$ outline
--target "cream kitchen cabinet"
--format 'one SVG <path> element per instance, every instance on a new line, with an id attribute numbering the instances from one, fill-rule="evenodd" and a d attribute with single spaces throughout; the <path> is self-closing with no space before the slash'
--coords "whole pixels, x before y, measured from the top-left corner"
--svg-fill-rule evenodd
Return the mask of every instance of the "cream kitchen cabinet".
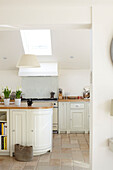
<path id="1" fill-rule="evenodd" d="M 52 148 L 52 119 L 53 109 L 51 108 L 47 109 L 14 109 L 16 110 L 11 109 L 10 112 L 10 156 L 12 156 L 14 151 L 14 145 L 18 143 L 24 145 L 32 145 L 33 147 L 33 155 L 39 155 L 45 153 L 50 150 L 51 152 Z"/>
<path id="2" fill-rule="evenodd" d="M 60 102 L 59 105 L 59 132 L 63 131 L 67 131 L 67 103 L 65 102 Z"/>
<path id="3" fill-rule="evenodd" d="M 40 110 L 36 110 L 38 111 L 32 110 L 30 110 L 28 116 L 28 121 L 27 119 L 28 124 L 28 128 L 27 143 L 28 145 L 32 145 L 33 146 L 34 154 L 34 155 L 38 155 L 43 153 L 45 149 L 52 150 L 52 148 L 50 147 L 52 144 L 52 116 L 48 110 L 45 111 L 44 109 Z M 29 125 L 30 122 L 30 127 Z"/>
<path id="4" fill-rule="evenodd" d="M 70 133 L 73 132 L 86 132 L 86 134 L 89 130 L 89 102 L 59 102 L 59 133 L 64 132 Z"/>
<path id="5" fill-rule="evenodd" d="M 70 111 L 69 116 L 70 114 L 69 118 L 70 116 L 70 130 L 71 132 L 76 131 L 78 132 L 85 131 L 84 121 L 86 120 L 84 118 L 85 116 L 84 103 L 70 103 Z"/>
<path id="6" fill-rule="evenodd" d="M 69 121 L 68 120 L 69 116 L 68 111 L 69 113 L 69 102 L 59 102 L 59 133 L 62 132 L 66 132 L 67 131 L 68 133 L 69 125 Z"/>
<path id="7" fill-rule="evenodd" d="M 14 151 L 14 147 L 15 144 L 19 144 L 26 145 L 27 143 L 27 118 L 26 120 L 27 116 L 27 110 L 10 110 L 10 151 L 13 151 L 13 152 L 10 153 L 11 157 L 12 155 L 12 154 Z"/>

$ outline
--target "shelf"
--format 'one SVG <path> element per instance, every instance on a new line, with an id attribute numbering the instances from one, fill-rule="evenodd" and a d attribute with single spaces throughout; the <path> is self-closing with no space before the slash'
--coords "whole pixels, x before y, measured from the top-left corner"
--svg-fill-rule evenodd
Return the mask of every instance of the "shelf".
<path id="1" fill-rule="evenodd" d="M 0 132 L 1 130 L 0 136 L 0 155 L 9 155 L 9 110 L 2 110 L 4 111 L 0 110 L 0 125 L 1 129 Z M 1 149 L 2 148 L 7 148 L 5 149 Z"/>
<path id="2" fill-rule="evenodd" d="M 6 135 L 0 135 L 1 136 L 8 136 Z"/>
<path id="3" fill-rule="evenodd" d="M 0 148 L 0 152 L 8 152 L 8 150 L 1 150 Z"/>

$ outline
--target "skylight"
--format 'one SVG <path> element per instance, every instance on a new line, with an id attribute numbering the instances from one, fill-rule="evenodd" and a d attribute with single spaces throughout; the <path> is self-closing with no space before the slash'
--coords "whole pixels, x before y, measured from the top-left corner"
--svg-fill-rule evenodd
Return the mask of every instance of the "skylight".
<path id="1" fill-rule="evenodd" d="M 22 39 L 24 50 L 26 55 L 27 54 L 43 55 L 52 55 L 51 44 L 51 35 L 50 30 L 46 30 L 48 29 L 44 30 L 22 30 L 20 31 Z"/>

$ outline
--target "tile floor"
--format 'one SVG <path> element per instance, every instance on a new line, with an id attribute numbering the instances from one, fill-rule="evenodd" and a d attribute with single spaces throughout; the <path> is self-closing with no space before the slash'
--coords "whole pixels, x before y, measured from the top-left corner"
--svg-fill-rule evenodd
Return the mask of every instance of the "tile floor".
<path id="1" fill-rule="evenodd" d="M 89 162 L 89 134 L 54 134 L 53 137 L 53 150 L 51 153 L 49 152 L 43 155 L 39 156 L 35 156 L 31 162 L 19 162 L 17 161 L 13 158 L 6 156 L 0 156 L 0 170 L 89 170 L 87 166 Z"/>

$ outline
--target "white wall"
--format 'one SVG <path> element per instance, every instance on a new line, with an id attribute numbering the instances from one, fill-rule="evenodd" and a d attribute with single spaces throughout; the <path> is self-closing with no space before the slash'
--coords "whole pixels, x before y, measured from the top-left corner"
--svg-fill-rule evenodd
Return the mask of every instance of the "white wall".
<path id="1" fill-rule="evenodd" d="M 77 70 L 65 69 L 61 69 L 63 70 L 59 70 L 59 88 L 62 88 L 65 95 L 65 93 L 66 93 L 70 95 L 75 95 L 80 96 L 78 95 L 83 95 L 83 88 L 90 85 L 90 71 L 88 70 Z"/>
<path id="2" fill-rule="evenodd" d="M 92 131 L 93 141 L 92 145 L 93 149 L 92 154 L 92 163 L 93 170 L 113 170 L 113 153 L 109 150 L 108 145 L 108 138 L 109 138 L 113 137 L 113 117 L 110 116 L 110 104 L 111 100 L 113 97 L 113 64 L 111 63 L 110 56 L 110 43 L 111 39 L 113 36 L 113 0 L 111 5 L 101 6 L 103 5 L 97 5 L 93 6 L 93 21 L 92 19 L 93 27 L 93 95 L 93 118 Z"/>
<path id="3" fill-rule="evenodd" d="M 83 89 L 85 86 L 89 86 L 90 76 L 90 71 L 88 70 L 77 70 L 61 69 L 63 70 L 59 70 L 58 85 L 58 87 L 64 89 L 63 91 L 64 93 L 68 92 L 71 95 L 82 95 Z M 6 87 L 7 86 L 13 90 L 16 90 L 18 86 L 22 86 L 22 81 L 21 77 L 18 76 L 18 71 L 16 70 L 9 70 L 5 71 L 0 71 L 0 95 L 2 91 L 2 87 Z M 53 90 L 52 88 L 51 90 Z"/>
<path id="4" fill-rule="evenodd" d="M 5 71 L 0 71 L 0 94 L 1 96 L 2 88 L 7 86 L 13 90 L 16 90 L 18 86 L 19 88 L 21 85 L 21 79 L 22 78 L 18 77 L 18 72 L 15 70 L 9 70 Z"/>

